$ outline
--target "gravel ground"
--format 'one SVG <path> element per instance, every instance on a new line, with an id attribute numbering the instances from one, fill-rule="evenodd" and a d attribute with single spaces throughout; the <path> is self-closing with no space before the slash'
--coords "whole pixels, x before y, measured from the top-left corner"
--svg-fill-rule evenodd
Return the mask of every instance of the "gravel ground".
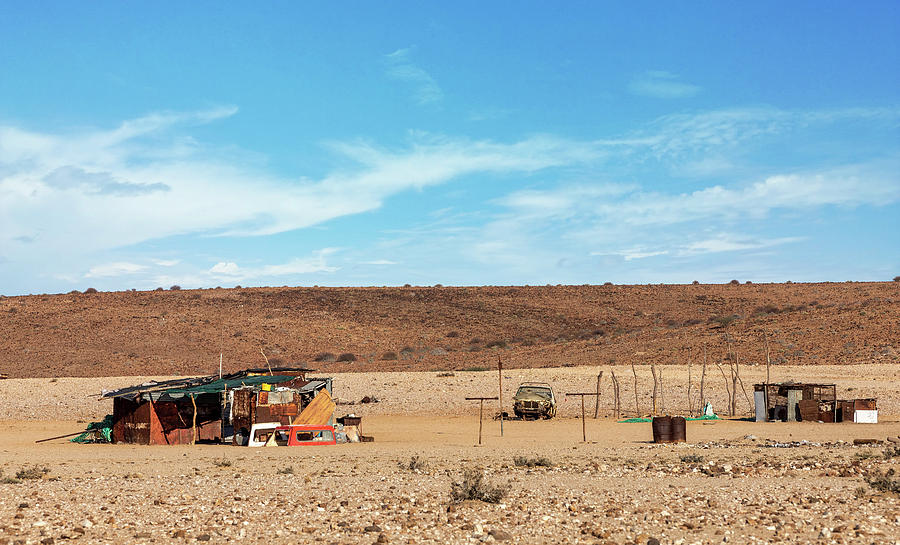
<path id="1" fill-rule="evenodd" d="M 652 543 L 900 543 L 900 501 L 895 494 L 869 485 L 869 480 L 900 487 L 895 475 L 900 457 L 894 442 L 854 447 L 853 438 L 883 439 L 900 435 L 900 423 L 889 409 L 898 386 L 895 367 L 884 366 L 858 373 L 843 385 L 881 396 L 882 422 L 876 425 L 797 423 L 758 424 L 744 421 L 688 422 L 688 444 L 652 445 L 649 424 L 619 424 L 608 418 L 586 421 L 587 444 L 570 400 L 561 418 L 536 422 L 506 421 L 502 438 L 498 422 L 485 420 L 483 444 L 477 447 L 478 421 L 471 404 L 457 399 L 470 390 L 489 390 L 496 373 L 457 373 L 452 377 L 436 377 L 434 373 L 337 376 L 335 392 L 340 399 L 357 400 L 368 393 L 383 396 L 381 403 L 338 407 L 338 412 L 364 413 L 363 428 L 377 442 L 321 447 L 258 449 L 210 445 L 159 447 L 124 445 L 77 445 L 59 439 L 35 445 L 34 441 L 84 428 L 74 417 L 81 408 L 104 404 L 81 396 L 87 391 L 136 383 L 136 379 L 2 381 L 0 433 L 0 544 L 206 542 L 367 544 L 382 543 Z M 489 482 L 507 490 L 497 503 L 453 500 L 451 490 L 467 470 L 482 471 Z M 510 373 L 510 391 L 520 374 L 553 380 L 559 391 L 586 389 L 595 370 L 569 368 Z M 808 368 L 797 380 L 829 376 L 830 368 Z M 18 399 L 28 419 L 12 418 L 11 397 Z M 516 465 L 517 456 L 545 465 Z"/>

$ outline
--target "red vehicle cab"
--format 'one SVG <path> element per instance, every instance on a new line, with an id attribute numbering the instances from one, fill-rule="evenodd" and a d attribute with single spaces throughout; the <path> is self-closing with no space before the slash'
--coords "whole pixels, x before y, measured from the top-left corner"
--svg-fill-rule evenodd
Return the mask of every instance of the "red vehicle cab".
<path id="1" fill-rule="evenodd" d="M 325 425 L 290 425 L 288 426 L 280 426 L 274 430 L 275 438 L 275 442 L 280 446 L 336 445 L 335 429 L 331 426 Z"/>

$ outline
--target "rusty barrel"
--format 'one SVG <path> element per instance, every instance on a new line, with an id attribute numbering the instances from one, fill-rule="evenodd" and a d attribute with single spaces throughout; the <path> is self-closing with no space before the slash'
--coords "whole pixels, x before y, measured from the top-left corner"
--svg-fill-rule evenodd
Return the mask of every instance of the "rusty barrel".
<path id="1" fill-rule="evenodd" d="M 673 441 L 672 434 L 672 418 L 669 416 L 661 416 L 659 417 L 653 417 L 651 422 L 652 426 L 653 442 L 656 443 L 667 443 Z"/>
<path id="2" fill-rule="evenodd" d="M 671 423 L 671 433 L 673 442 L 686 442 L 686 419 L 683 417 L 677 416 L 672 418 Z"/>

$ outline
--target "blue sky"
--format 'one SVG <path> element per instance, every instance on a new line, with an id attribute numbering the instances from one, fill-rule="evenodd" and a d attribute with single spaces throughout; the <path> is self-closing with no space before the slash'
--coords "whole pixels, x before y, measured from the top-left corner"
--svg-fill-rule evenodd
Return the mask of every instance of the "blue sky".
<path id="1" fill-rule="evenodd" d="M 25 3 L 0 0 L 0 294 L 44 293 L 91 287 L 104 290 L 247 285 L 444 285 L 595 283 L 890 280 L 900 272 L 900 8 L 898 2 L 614 3 L 478 2 L 346 3 L 341 10 L 284 1 L 246 7 L 224 3 Z"/>

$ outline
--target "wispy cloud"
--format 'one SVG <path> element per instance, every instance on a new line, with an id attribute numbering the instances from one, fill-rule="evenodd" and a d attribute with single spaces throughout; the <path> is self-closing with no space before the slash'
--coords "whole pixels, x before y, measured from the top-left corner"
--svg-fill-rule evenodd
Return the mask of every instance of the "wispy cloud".
<path id="1" fill-rule="evenodd" d="M 418 104 L 422 105 L 439 102 L 443 99 L 443 92 L 439 85 L 429 73 L 412 61 L 412 48 L 402 48 L 384 56 L 387 76 L 409 85 L 414 99 Z"/>
<path id="2" fill-rule="evenodd" d="M 633 78 L 629 85 L 629 89 L 633 94 L 655 98 L 672 99 L 692 97 L 701 91 L 701 87 L 681 81 L 681 77 L 668 71 L 652 70 L 643 73 Z"/>
<path id="3" fill-rule="evenodd" d="M 210 277 L 221 280 L 236 281 L 251 279 L 257 280 L 275 277 L 294 276 L 316 273 L 332 273 L 340 268 L 327 264 L 327 256 L 334 254 L 337 250 L 333 248 L 325 248 L 316 252 L 311 256 L 303 258 L 297 257 L 283 263 L 251 267 L 242 267 L 232 261 L 217 263 L 206 272 Z"/>
<path id="4" fill-rule="evenodd" d="M 726 233 L 714 237 L 689 243 L 677 251 L 677 255 L 689 255 L 750 250 L 754 250 L 803 241 L 805 237 L 784 237 L 772 239 L 762 239 L 754 237 L 741 237 Z"/>
<path id="5" fill-rule="evenodd" d="M 143 271 L 148 268 L 143 265 L 127 262 L 115 262 L 91 267 L 87 274 L 85 274 L 85 278 L 116 277 L 116 276 L 129 275 Z"/>

